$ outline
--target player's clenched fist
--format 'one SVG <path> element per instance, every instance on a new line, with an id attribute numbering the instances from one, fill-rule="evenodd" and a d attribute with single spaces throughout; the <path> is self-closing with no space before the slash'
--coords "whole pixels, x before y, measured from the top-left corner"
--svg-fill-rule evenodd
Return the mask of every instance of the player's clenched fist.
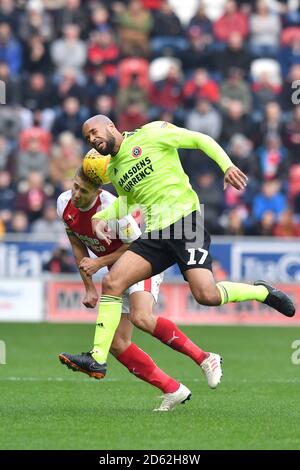
<path id="1" fill-rule="evenodd" d="M 103 266 L 101 262 L 101 258 L 95 258 L 95 259 L 88 257 L 84 257 L 81 261 L 79 267 L 81 269 L 89 276 L 92 276 Z"/>
<path id="2" fill-rule="evenodd" d="M 95 288 L 89 288 L 91 289 L 87 289 L 86 293 L 83 299 L 83 304 L 88 308 L 94 308 L 96 305 L 98 301 L 98 294 Z"/>
<path id="3" fill-rule="evenodd" d="M 225 190 L 229 183 L 231 185 L 238 190 L 240 190 L 244 189 L 247 185 L 248 178 L 247 177 L 240 169 L 235 166 L 232 166 L 226 170 L 224 177 L 224 188 Z"/>

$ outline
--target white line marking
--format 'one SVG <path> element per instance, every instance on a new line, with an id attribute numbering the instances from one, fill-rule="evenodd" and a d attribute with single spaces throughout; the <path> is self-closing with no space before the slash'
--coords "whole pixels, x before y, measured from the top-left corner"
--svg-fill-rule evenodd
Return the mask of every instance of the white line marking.
<path id="1" fill-rule="evenodd" d="M 9 381 L 14 382 L 37 382 L 41 381 L 48 382 L 87 382 L 94 383 L 102 381 L 107 382 L 122 382 L 135 381 L 135 379 L 130 376 L 126 379 L 114 378 L 105 378 L 101 380 L 97 380 L 90 378 L 81 377 L 76 378 L 54 377 L 22 377 L 11 376 L 7 377 L 0 377 L 0 382 Z M 256 380 L 243 379 L 239 380 L 233 380 L 227 379 L 226 383 L 230 384 L 237 383 L 242 384 L 240 383 L 265 384 L 263 383 L 269 384 L 273 383 L 280 384 L 294 383 L 296 384 L 300 383 L 300 379 L 296 378 L 294 379 L 278 379 Z M 196 383 L 200 382 L 199 378 L 195 378 L 191 380 Z"/>
<path id="2" fill-rule="evenodd" d="M 47 381 L 60 382 L 68 381 L 73 382 L 96 382 L 96 380 L 91 380 L 91 378 L 77 378 L 79 379 L 74 378 L 54 377 L 16 377 L 13 376 L 9 377 L 0 377 L 0 381 L 26 381 L 31 382 L 44 381 L 49 382 Z M 112 382 L 119 382 L 126 381 L 128 380 L 123 380 L 116 378 L 106 378 L 105 381 Z"/>

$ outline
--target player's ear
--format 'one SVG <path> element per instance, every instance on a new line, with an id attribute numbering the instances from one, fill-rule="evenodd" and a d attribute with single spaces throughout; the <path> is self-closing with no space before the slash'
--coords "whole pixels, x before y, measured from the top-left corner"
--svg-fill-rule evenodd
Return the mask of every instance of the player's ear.
<path id="1" fill-rule="evenodd" d="M 118 133 L 118 131 L 115 125 L 113 124 L 115 123 L 109 123 L 108 125 L 109 131 L 113 134 L 115 134 L 117 131 Z"/>
<path id="2" fill-rule="evenodd" d="M 99 194 L 103 191 L 102 190 L 100 187 L 97 191 L 97 195 L 101 195 Z"/>

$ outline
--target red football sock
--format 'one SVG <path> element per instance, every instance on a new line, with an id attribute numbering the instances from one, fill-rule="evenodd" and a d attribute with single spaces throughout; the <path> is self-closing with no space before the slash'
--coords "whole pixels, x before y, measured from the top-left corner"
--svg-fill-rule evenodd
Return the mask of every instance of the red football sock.
<path id="1" fill-rule="evenodd" d="M 158 317 L 155 329 L 153 333 L 153 336 L 159 339 L 159 340 L 173 349 L 178 351 L 188 356 L 194 360 L 197 364 L 201 364 L 203 360 L 207 358 L 209 354 L 201 349 L 190 340 L 174 323 L 169 320 L 162 317 Z"/>
<path id="2" fill-rule="evenodd" d="M 123 364 L 132 373 L 138 378 L 147 382 L 163 391 L 163 393 L 172 393 L 179 389 L 180 384 L 175 380 L 166 374 L 160 369 L 156 365 L 149 355 L 132 343 L 126 350 L 117 357 L 117 360 Z"/>

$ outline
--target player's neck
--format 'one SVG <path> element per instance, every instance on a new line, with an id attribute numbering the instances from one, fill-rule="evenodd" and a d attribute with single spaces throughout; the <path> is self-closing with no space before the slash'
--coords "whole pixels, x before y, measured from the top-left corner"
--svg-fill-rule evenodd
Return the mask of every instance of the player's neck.
<path id="1" fill-rule="evenodd" d="M 116 142 L 113 150 L 111 154 L 113 156 L 115 156 L 119 151 L 122 143 L 124 139 L 124 136 L 122 134 L 118 134 L 120 135 L 117 135 L 115 141 L 116 139 Z"/>
<path id="2" fill-rule="evenodd" d="M 89 211 L 95 204 L 98 198 L 98 194 L 93 201 L 88 205 L 84 207 L 79 208 L 80 211 L 85 212 Z"/>

